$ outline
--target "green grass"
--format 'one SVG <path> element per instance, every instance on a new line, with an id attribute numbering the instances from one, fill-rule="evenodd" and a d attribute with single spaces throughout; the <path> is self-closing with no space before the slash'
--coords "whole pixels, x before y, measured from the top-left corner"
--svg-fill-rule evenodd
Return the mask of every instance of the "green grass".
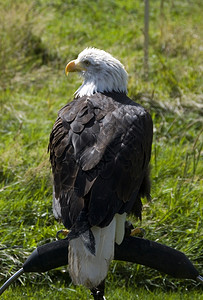
<path id="1" fill-rule="evenodd" d="M 59 299 L 57 300 L 69 299 L 73 300 L 84 299 L 84 300 L 89 299 L 89 294 L 86 288 L 78 287 L 77 290 L 72 286 L 68 287 L 60 284 L 60 285 L 56 283 L 55 285 L 48 286 L 46 290 L 42 287 L 41 288 L 35 285 L 25 286 L 23 289 L 19 287 L 8 291 L 7 294 L 5 292 L 5 298 L 3 295 L 3 299 L 10 299 L 14 297 L 16 300 L 27 299 Z M 202 300 L 201 291 L 198 292 L 194 290 L 190 291 L 187 290 L 176 293 L 169 291 L 167 293 L 158 287 L 155 290 L 151 291 L 148 289 L 141 289 L 134 286 L 127 288 L 125 286 L 121 287 L 117 287 L 113 285 L 107 289 L 107 294 L 109 299 L 117 300 L 118 299 L 124 299 L 133 300 L 137 299 L 158 300 L 166 299 L 169 300 L 175 299 L 176 300 L 187 300 L 191 299 Z"/>
<path id="2" fill-rule="evenodd" d="M 0 251 L 0 285 L 19 269 L 35 247 L 54 240 L 57 230 L 63 227 L 54 220 L 52 212 L 52 181 L 47 148 L 50 132 L 59 110 L 66 102 L 71 100 L 74 92 L 81 83 L 80 79 L 74 75 L 66 78 L 64 74 L 65 65 L 87 46 L 94 46 L 110 52 L 122 61 L 129 74 L 129 96 L 149 109 L 154 121 L 154 135 L 151 164 L 152 190 L 152 203 L 144 203 L 142 227 L 147 231 L 146 238 L 171 246 L 185 253 L 192 261 L 199 271 L 203 274 L 203 229 L 202 222 L 203 190 L 202 177 L 203 171 L 202 156 L 202 110 L 203 62 L 202 42 L 203 36 L 202 1 L 165 1 L 163 18 L 160 13 L 160 0 L 151 1 L 150 14 L 150 36 L 149 79 L 145 81 L 143 67 L 143 25 L 144 1 L 103 0 L 63 1 L 37 0 L 24 1 L 0 0 L 0 118 L 1 122 L 0 131 L 0 248 L 6 248 Z M 106 293 L 107 299 L 203 299 L 200 286 L 193 281 L 175 279 L 145 267 L 126 263 L 113 262 L 107 280 Z M 73 286 L 65 267 L 42 274 L 25 274 L 3 294 L 2 299 L 65 299 L 88 299 L 89 291 L 84 288 Z M 140 225 L 135 219 L 131 218 L 135 225 Z"/>

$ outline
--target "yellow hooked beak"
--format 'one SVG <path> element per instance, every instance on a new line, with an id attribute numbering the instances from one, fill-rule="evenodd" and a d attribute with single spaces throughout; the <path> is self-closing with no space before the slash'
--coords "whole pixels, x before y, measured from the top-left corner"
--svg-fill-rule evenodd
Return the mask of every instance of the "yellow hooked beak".
<path id="1" fill-rule="evenodd" d="M 86 70 L 83 65 L 79 62 L 78 62 L 75 60 L 71 61 L 66 65 L 65 72 L 65 73 L 68 77 L 68 73 L 71 72 L 75 72 L 79 71 L 78 72 Z"/>

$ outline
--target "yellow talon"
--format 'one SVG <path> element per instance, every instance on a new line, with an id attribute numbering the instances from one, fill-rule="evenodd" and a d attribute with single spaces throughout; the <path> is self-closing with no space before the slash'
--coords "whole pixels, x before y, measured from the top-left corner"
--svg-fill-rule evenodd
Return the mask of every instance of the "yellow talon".
<path id="1" fill-rule="evenodd" d="M 65 229 L 61 229 L 63 230 L 59 230 L 56 234 L 56 238 L 59 239 L 64 238 L 62 237 L 67 237 L 69 233 L 69 230 Z"/>
<path id="2" fill-rule="evenodd" d="M 136 228 L 131 230 L 131 232 L 130 236 L 138 236 L 143 237 L 145 234 L 145 230 L 142 228 L 137 228 L 139 227 Z"/>

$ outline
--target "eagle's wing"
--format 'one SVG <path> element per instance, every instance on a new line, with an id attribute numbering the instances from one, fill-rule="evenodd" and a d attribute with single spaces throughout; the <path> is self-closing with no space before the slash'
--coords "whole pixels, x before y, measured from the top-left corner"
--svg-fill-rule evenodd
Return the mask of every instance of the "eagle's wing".
<path id="1" fill-rule="evenodd" d="M 54 201 L 53 206 L 56 217 L 61 218 L 64 224 L 68 229 L 74 225 L 80 232 L 80 227 L 87 228 L 96 225 L 102 227 L 108 225 L 116 213 L 129 212 L 135 203 L 135 211 L 139 217 L 141 213 L 140 194 L 145 195 L 149 193 L 148 167 L 151 153 L 152 133 L 152 121 L 150 116 L 141 106 L 136 104 L 123 94 L 118 97 L 116 93 L 111 95 L 106 95 L 98 93 L 92 96 L 75 99 L 60 110 L 59 114 L 50 136 L 50 143 L 49 145 L 52 168 L 54 179 Z"/>

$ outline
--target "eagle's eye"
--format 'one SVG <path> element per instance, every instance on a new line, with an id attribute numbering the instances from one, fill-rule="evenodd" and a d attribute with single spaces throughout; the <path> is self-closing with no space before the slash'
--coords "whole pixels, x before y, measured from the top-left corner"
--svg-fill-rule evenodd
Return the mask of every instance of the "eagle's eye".
<path id="1" fill-rule="evenodd" d="M 83 62 L 86 67 L 87 67 L 91 64 L 89 60 L 84 60 Z"/>

